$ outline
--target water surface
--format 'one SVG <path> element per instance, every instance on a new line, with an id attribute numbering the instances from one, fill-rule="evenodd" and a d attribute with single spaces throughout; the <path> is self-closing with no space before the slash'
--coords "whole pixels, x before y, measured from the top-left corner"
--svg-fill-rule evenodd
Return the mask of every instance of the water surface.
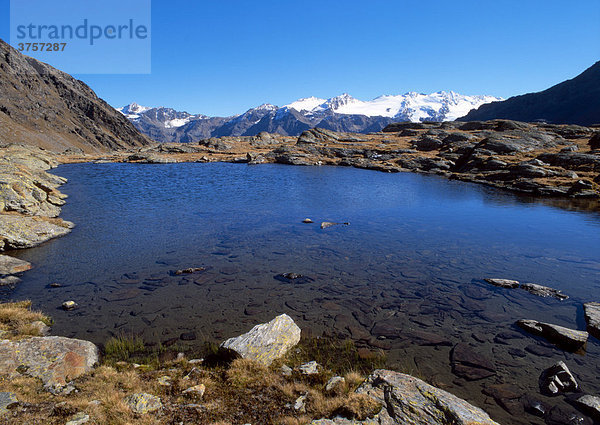
<path id="1" fill-rule="evenodd" d="M 101 342 L 118 333 L 140 333 L 147 341 L 163 342 L 194 331 L 197 340 L 181 342 L 192 346 L 206 340 L 218 341 L 242 332 L 285 311 L 306 331 L 351 337 L 364 347 L 389 349 L 390 366 L 414 372 L 484 407 L 499 419 L 507 415 L 480 392 L 485 385 L 505 382 L 535 394 L 539 373 L 555 361 L 565 359 L 589 392 L 600 391 L 596 376 L 600 373 L 599 342 L 591 337 L 585 355 L 567 354 L 514 328 L 514 321 L 525 317 L 585 330 L 581 303 L 600 299 L 600 214 L 557 209 L 528 198 L 481 186 L 414 174 L 389 174 L 343 167 L 303 167 L 216 163 L 208 164 L 82 164 L 61 166 L 53 172 L 70 180 L 61 190 L 70 196 L 61 216 L 78 224 L 71 234 L 36 248 L 11 253 L 36 265 L 7 298 L 28 299 L 55 319 L 54 333 Z M 452 375 L 449 358 L 451 345 L 463 341 L 495 364 L 497 376 L 469 383 Z M 482 282 L 483 277 L 499 277 L 539 283 L 562 290 L 572 297 L 566 301 L 538 298 L 523 291 L 499 289 Z M 204 273 L 174 277 L 175 269 L 206 266 Z M 59 305 L 67 299 L 74 299 L 81 307 L 73 312 L 63 312 Z M 319 229 L 320 221 L 347 222 L 351 225 Z M 305 277 L 291 282 L 276 276 L 290 271 Z M 422 345 L 435 334 L 449 344 Z M 513 338 L 499 340 L 495 335 L 512 332 Z M 51 282 L 61 283 L 63 288 L 48 288 Z M 315 224 L 301 223 L 308 216 Z"/>

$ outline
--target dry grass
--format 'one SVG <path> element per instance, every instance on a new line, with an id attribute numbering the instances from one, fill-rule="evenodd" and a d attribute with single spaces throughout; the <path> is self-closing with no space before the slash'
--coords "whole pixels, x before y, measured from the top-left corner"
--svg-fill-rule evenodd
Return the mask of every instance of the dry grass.
<path id="1" fill-rule="evenodd" d="M 37 321 L 41 321 L 46 325 L 51 325 L 52 322 L 50 318 L 42 313 L 31 310 L 31 300 L 17 302 L 5 303 L 0 304 L 0 330 L 8 332 L 1 337 L 7 339 L 19 339 L 28 336 L 39 336 L 40 332 L 38 327 L 31 324 Z"/>
<path id="2" fill-rule="evenodd" d="M 184 361 L 165 363 L 153 362 L 134 367 L 133 360 L 149 353 L 140 338 L 121 336 L 108 341 L 105 347 L 104 363 L 93 371 L 76 379 L 73 383 L 78 390 L 68 395 L 53 395 L 45 391 L 40 380 L 22 375 L 10 380 L 0 375 L 0 389 L 15 393 L 22 404 L 6 416 L 0 418 L 0 424 L 65 424 L 76 412 L 86 412 L 91 418 L 90 423 L 146 425 L 170 423 L 196 423 L 220 425 L 246 423 L 263 424 L 304 425 L 315 419 L 340 415 L 353 419 L 363 419 L 378 412 L 379 406 L 369 398 L 353 393 L 365 377 L 383 358 L 377 353 L 362 357 L 350 341 L 336 341 L 330 338 L 305 339 L 291 355 L 269 367 L 246 359 L 236 359 L 231 362 L 199 365 Z M 37 330 L 31 323 L 38 321 L 50 324 L 50 319 L 42 314 L 31 310 L 31 301 L 0 304 L 0 326 L 15 338 L 34 334 Z M 125 403 L 126 396 L 141 392 L 150 393 L 161 398 L 163 407 L 160 411 L 143 415 L 135 415 Z M 320 374 L 308 376 L 301 375 L 296 368 L 308 360 L 316 360 L 325 367 Z M 344 376 L 346 382 L 332 391 L 324 391 L 328 379 L 336 374 Z M 203 397 L 192 393 L 182 394 L 185 389 L 202 384 L 206 387 Z M 295 370 L 292 376 L 283 376 L 280 368 L 283 361 Z M 305 408 L 297 411 L 293 407 L 296 400 L 306 394 Z M 207 354 L 214 352 L 214 347 L 207 346 L 204 350 Z M 166 380 L 169 384 L 165 385 L 158 380 Z"/>

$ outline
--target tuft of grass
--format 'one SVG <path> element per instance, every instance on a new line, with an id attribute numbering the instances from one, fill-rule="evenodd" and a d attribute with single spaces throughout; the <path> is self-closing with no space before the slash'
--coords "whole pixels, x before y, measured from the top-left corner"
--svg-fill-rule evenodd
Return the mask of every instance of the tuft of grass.
<path id="1" fill-rule="evenodd" d="M 382 350 L 372 351 L 363 348 L 359 349 L 352 340 L 342 340 L 331 337 L 323 336 L 321 337 L 309 337 L 301 339 L 300 343 L 281 361 L 277 364 L 285 363 L 291 366 L 296 366 L 314 360 L 318 363 L 325 369 L 342 376 L 348 373 L 355 372 L 359 374 L 369 374 L 374 370 L 385 366 L 387 359 L 385 354 Z"/>
<path id="2" fill-rule="evenodd" d="M 1 338 L 17 339 L 29 336 L 39 336 L 39 328 L 31 324 L 39 320 L 49 327 L 52 323 L 52 319 L 40 312 L 30 310 L 32 304 L 30 300 L 24 301 L 4 303 L 0 304 L 0 330 L 7 332 Z"/>
<path id="3" fill-rule="evenodd" d="M 277 374 L 266 366 L 257 362 L 247 359 L 242 359 L 240 358 L 233 361 L 226 373 L 228 383 L 237 388 L 279 387 L 283 384 L 283 380 L 280 375 Z"/>
<path id="4" fill-rule="evenodd" d="M 110 338 L 105 344 L 104 349 L 105 361 L 108 363 L 113 363 L 121 361 L 125 361 L 126 362 L 131 361 L 134 356 L 138 356 L 146 351 L 146 347 L 142 338 L 138 336 L 132 336 L 119 335 L 119 336 Z"/>

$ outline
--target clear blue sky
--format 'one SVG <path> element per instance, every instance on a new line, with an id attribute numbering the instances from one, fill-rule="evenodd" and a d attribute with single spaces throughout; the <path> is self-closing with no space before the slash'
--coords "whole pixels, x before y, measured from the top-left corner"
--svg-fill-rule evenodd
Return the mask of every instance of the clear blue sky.
<path id="1" fill-rule="evenodd" d="M 600 59 L 600 0 L 582 0 L 567 3 L 563 0 L 487 0 L 447 1 L 439 0 L 301 1 L 228 1 L 152 0 L 152 73 L 148 75 L 77 75 L 113 106 L 120 106 L 133 101 L 150 106 L 170 106 L 180 110 L 211 115 L 232 115 L 263 103 L 282 105 L 301 97 L 314 96 L 328 98 L 345 92 L 365 100 L 384 94 L 400 94 L 408 91 L 429 92 L 451 90 L 466 94 L 490 94 L 505 97 L 543 89 L 576 75 Z M 0 0 L 0 37 L 8 41 L 8 0 Z"/>

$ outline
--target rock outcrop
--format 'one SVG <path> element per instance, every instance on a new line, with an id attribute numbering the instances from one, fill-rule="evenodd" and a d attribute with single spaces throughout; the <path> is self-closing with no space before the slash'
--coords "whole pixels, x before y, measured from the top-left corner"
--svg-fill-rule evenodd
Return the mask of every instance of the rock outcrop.
<path id="1" fill-rule="evenodd" d="M 57 156 L 43 149 L 25 145 L 12 144 L 0 147 L 1 156 L 0 161 L 0 251 L 11 249 L 29 248 L 40 244 L 50 239 L 68 234 L 73 225 L 72 223 L 57 218 L 65 201 L 66 196 L 57 189 L 65 183 L 66 179 L 47 173 L 49 169 L 58 165 Z"/>
<path id="2" fill-rule="evenodd" d="M 11 377 L 23 374 L 41 379 L 45 388 L 52 391 L 59 390 L 67 385 L 69 381 L 91 370 L 99 360 L 99 350 L 92 342 L 55 336 L 48 337 L 34 337 L 17 341 L 0 340 L 0 375 Z"/>
<path id="3" fill-rule="evenodd" d="M 300 341 L 301 330 L 287 314 L 283 314 L 278 316 L 268 323 L 256 325 L 247 333 L 237 337 L 226 340 L 219 347 L 225 350 L 231 350 L 241 357 L 254 360 L 269 366 L 275 360 L 283 356 L 294 346 Z"/>
<path id="4" fill-rule="evenodd" d="M 311 425 L 349 425 L 368 424 L 391 425 L 395 424 L 432 425 L 443 425 L 447 424 L 464 425 L 497 425 L 486 412 L 451 394 L 412 376 L 387 370 L 375 370 L 356 392 L 366 394 L 382 404 L 383 408 L 375 417 L 362 421 L 355 421 L 342 418 L 314 420 Z"/>

